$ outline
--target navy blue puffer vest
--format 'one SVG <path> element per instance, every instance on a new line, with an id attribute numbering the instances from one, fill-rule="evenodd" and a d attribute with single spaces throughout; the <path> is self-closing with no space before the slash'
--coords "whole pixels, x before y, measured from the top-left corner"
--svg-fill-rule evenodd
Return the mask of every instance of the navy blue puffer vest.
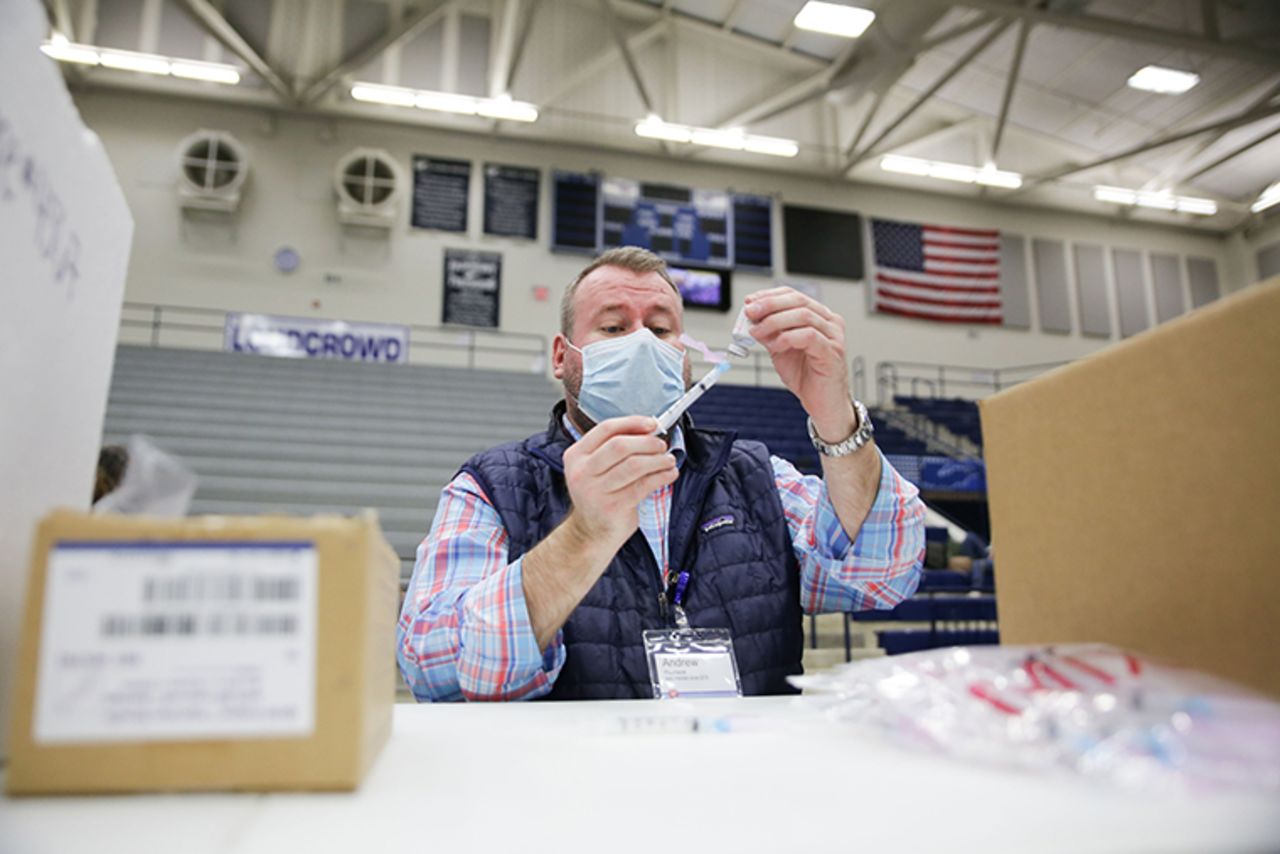
<path id="1" fill-rule="evenodd" d="M 758 442 L 735 441 L 732 433 L 693 429 L 687 419 L 683 430 L 687 454 L 675 486 L 668 542 L 671 576 L 685 569 L 691 573 L 685 607 L 692 627 L 730 629 L 745 695 L 792 693 L 785 676 L 802 672 L 803 628 L 799 594 L 799 571 L 766 447 Z M 670 625 L 661 605 L 662 577 L 642 533 L 635 532 L 567 620 L 563 630 L 567 660 L 549 696 L 554 699 L 615 699 L 652 697 L 641 631 Z M 548 432 L 481 452 L 461 467 L 476 478 L 500 516 L 509 537 L 509 558 L 515 560 L 543 540 L 567 515 L 571 504 L 563 476 L 562 454 L 572 440 L 562 428 L 563 401 L 554 408 Z"/>

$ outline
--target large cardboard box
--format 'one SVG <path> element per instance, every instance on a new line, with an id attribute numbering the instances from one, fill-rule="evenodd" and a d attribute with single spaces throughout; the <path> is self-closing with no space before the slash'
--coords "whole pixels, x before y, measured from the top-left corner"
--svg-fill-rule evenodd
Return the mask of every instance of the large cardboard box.
<path id="1" fill-rule="evenodd" d="M 39 524 L 30 574 L 10 740 L 9 793 L 32 794 L 175 790 L 353 789 L 359 783 L 389 735 L 395 688 L 394 648 L 399 562 L 370 513 L 360 518 L 210 517 L 167 520 L 56 511 Z"/>
<path id="2" fill-rule="evenodd" d="M 1002 641 L 1010 644 L 1102 641 L 1161 656 L 1280 696 L 1280 337 L 1280 280 L 1273 279 L 1073 364 L 989 398 L 981 403 Z"/>

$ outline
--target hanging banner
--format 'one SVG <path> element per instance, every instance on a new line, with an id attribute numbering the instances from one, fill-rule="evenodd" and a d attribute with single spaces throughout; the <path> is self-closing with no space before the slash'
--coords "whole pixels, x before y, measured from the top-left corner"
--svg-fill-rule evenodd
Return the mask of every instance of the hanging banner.
<path id="1" fill-rule="evenodd" d="M 393 363 L 407 363 L 409 352 L 409 330 L 406 326 L 321 319 L 300 318 L 228 312 L 225 323 L 224 350 L 290 358 L 304 358 Z"/>
<path id="2" fill-rule="evenodd" d="M 413 182 L 411 206 L 411 223 L 414 228 L 434 229 L 455 232 L 466 232 L 470 174 L 471 166 L 469 161 L 449 160 L 416 155 L 412 158 L 413 170 Z"/>
<path id="3" fill-rule="evenodd" d="M 498 328 L 499 322 L 501 271 L 501 253 L 455 249 L 445 249 L 442 323 L 479 327 Z"/>
<path id="4" fill-rule="evenodd" d="M 484 169 L 484 234 L 524 238 L 532 240 L 537 239 L 537 225 L 540 173 L 537 169 L 486 163 Z"/>

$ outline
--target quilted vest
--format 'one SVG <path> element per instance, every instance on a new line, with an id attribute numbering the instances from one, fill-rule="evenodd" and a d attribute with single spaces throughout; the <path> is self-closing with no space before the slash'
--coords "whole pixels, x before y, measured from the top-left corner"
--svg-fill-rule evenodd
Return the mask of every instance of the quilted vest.
<path id="1" fill-rule="evenodd" d="M 727 628 L 732 634 L 744 695 L 794 693 L 785 677 L 802 672 L 803 630 L 798 567 L 766 447 L 759 442 L 735 441 L 734 433 L 695 429 L 687 417 L 682 427 L 687 453 L 673 492 L 668 541 L 670 577 L 685 569 L 692 575 L 685 596 L 685 610 L 694 628 Z M 624 699 L 653 697 L 641 632 L 671 625 L 663 608 L 661 572 L 641 532 L 637 531 L 623 546 L 562 627 L 567 659 L 550 693 L 550 699 Z M 487 450 L 471 458 L 462 468 L 477 480 L 506 528 L 510 560 L 516 560 L 543 540 L 566 516 L 572 506 L 563 475 L 562 454 L 572 441 L 562 426 L 563 401 L 555 406 L 547 432 Z"/>

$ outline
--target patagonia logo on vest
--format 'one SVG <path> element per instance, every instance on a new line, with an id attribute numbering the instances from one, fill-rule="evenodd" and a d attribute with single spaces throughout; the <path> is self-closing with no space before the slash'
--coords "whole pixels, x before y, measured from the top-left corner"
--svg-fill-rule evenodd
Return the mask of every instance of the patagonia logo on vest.
<path id="1" fill-rule="evenodd" d="M 713 518 L 704 522 L 700 527 L 701 532 L 704 534 L 726 527 L 734 525 L 734 517 L 728 514 L 724 514 Z"/>

